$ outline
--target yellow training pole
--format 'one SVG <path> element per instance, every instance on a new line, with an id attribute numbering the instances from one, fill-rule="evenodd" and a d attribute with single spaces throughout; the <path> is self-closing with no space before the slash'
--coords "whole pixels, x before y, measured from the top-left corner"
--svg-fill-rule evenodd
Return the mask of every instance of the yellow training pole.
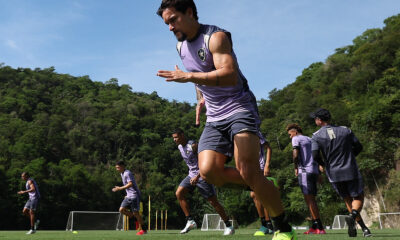
<path id="1" fill-rule="evenodd" d="M 163 210 L 160 210 L 161 214 L 161 221 L 160 226 L 160 230 L 163 230 Z"/>
<path id="2" fill-rule="evenodd" d="M 141 201 L 140 204 L 139 214 L 142 218 L 143 214 L 143 204 Z M 138 231 L 142 230 L 142 225 L 139 223 Z"/>
<path id="3" fill-rule="evenodd" d="M 167 210 L 165 210 L 165 225 L 164 230 L 167 230 Z"/>
<path id="4" fill-rule="evenodd" d="M 157 225 L 158 221 L 158 210 L 156 210 L 156 215 L 155 219 L 156 217 L 155 221 L 156 219 L 155 224 L 155 229 L 157 232 L 158 228 L 157 230 L 158 223 Z"/>
<path id="5" fill-rule="evenodd" d="M 151 213 L 151 203 L 150 196 L 149 194 L 148 201 L 148 230 L 152 229 L 150 228 L 151 226 L 151 217 L 150 219 Z"/>

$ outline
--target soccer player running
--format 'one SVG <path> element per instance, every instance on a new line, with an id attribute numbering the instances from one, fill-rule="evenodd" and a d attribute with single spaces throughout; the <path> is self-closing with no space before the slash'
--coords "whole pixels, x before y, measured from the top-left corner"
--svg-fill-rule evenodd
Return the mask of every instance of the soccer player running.
<path id="1" fill-rule="evenodd" d="M 28 172 L 24 172 L 21 174 L 21 178 L 25 181 L 26 181 L 26 190 L 24 191 L 20 191 L 17 193 L 21 195 L 27 193 L 28 193 L 29 197 L 29 198 L 24 207 L 22 213 L 30 219 L 30 230 L 25 234 L 32 234 L 36 233 L 40 220 L 38 218 L 35 222 L 35 213 L 39 204 L 40 194 L 38 186 L 35 180 L 29 176 Z"/>
<path id="2" fill-rule="evenodd" d="M 320 151 L 325 161 L 325 167 L 328 178 L 336 192 L 342 197 L 350 214 L 345 219 L 348 226 L 348 234 L 351 238 L 357 236 L 355 221 L 361 226 L 364 237 L 368 237 L 373 236 L 364 223 L 360 215 L 364 201 L 363 180 L 357 165 L 355 157 L 362 151 L 362 145 L 351 130 L 343 126 L 337 126 L 330 124 L 331 116 L 330 112 L 326 109 L 320 108 L 310 115 L 315 120 L 315 124 L 321 128 L 312 135 L 312 152 L 314 159 L 318 160 Z"/>
<path id="3" fill-rule="evenodd" d="M 261 222 L 261 226 L 259 230 L 257 230 L 254 234 L 254 236 L 264 236 L 267 234 L 272 234 L 274 231 L 272 222 L 269 216 L 269 214 L 266 208 L 264 208 L 260 201 L 257 199 L 255 193 L 252 191 L 249 193 L 253 200 L 255 205 Z M 271 158 L 272 150 L 268 143 L 264 138 L 260 138 L 260 154 L 259 158 L 260 168 L 262 171 L 265 177 L 269 176 L 270 171 L 270 167 L 269 169 Z M 277 184 L 274 185 L 277 186 Z"/>
<path id="4" fill-rule="evenodd" d="M 177 145 L 182 157 L 186 163 L 189 169 L 189 174 L 181 182 L 176 192 L 176 196 L 183 211 L 186 217 L 187 223 L 184 229 L 180 233 L 182 234 L 187 233 L 191 230 L 197 227 L 196 223 L 190 213 L 189 205 L 186 199 L 186 194 L 193 191 L 196 186 L 203 197 L 209 201 L 226 225 L 223 235 L 234 235 L 234 229 L 228 218 L 222 205 L 218 202 L 214 186 L 208 183 L 200 177 L 197 152 L 198 144 L 191 140 L 187 140 L 182 129 L 178 128 L 173 132 L 172 136 L 174 141 Z"/>
<path id="5" fill-rule="evenodd" d="M 295 176 L 298 177 L 298 182 L 304 196 L 305 201 L 308 207 L 311 214 L 312 220 L 312 225 L 308 231 L 304 232 L 304 234 L 326 234 L 320 218 L 319 210 L 316 201 L 315 197 L 317 193 L 317 184 L 319 176 L 319 170 L 323 171 L 323 162 L 318 163 L 314 160 L 312 156 L 311 145 L 311 138 L 306 136 L 302 135 L 302 129 L 299 125 L 295 124 L 289 124 L 286 129 L 292 141 Z"/>
<path id="6" fill-rule="evenodd" d="M 130 218 L 135 217 L 143 229 L 136 233 L 136 235 L 143 235 L 147 233 L 147 227 L 144 222 L 139 212 L 140 208 L 140 192 L 137 185 L 132 172 L 126 169 L 126 164 L 122 161 L 118 161 L 115 166 L 116 170 L 120 173 L 122 180 L 123 186 L 116 186 L 111 190 L 114 192 L 125 190 L 127 194 L 122 202 L 120 207 L 119 212 L 129 217 Z"/>
<path id="7" fill-rule="evenodd" d="M 259 154 L 258 118 L 256 102 L 248 86 L 247 81 L 239 69 L 235 54 L 232 48 L 232 42 L 230 33 L 215 26 L 202 24 L 198 22 L 197 10 L 193 0 L 163 0 L 157 12 L 163 19 L 178 40 L 177 49 L 185 67 L 188 72 L 184 72 L 176 65 L 174 71 L 159 70 L 157 75 L 166 79 L 167 82 L 177 82 L 181 83 L 192 82 L 202 94 L 205 101 L 207 121 L 199 142 L 198 150 L 200 176 L 208 182 L 218 186 L 233 184 L 247 185 L 253 190 L 263 206 L 267 208 L 277 230 L 274 236 L 273 240 L 297 239 L 295 232 L 286 220 L 284 210 L 278 189 L 263 176 L 258 164 Z M 233 149 L 236 168 L 224 167 L 226 161 Z"/>

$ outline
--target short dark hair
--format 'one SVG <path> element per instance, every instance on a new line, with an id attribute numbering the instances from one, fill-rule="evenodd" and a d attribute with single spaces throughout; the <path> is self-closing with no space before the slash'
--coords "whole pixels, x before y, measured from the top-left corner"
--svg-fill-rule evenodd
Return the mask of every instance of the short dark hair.
<path id="1" fill-rule="evenodd" d="M 195 4 L 193 0 L 162 0 L 162 2 L 158 10 L 157 11 L 157 16 L 158 14 L 161 18 L 163 13 L 163 12 L 166 8 L 170 8 L 172 7 L 176 9 L 178 11 L 182 13 L 186 13 L 187 9 L 190 8 L 192 9 L 194 18 L 197 20 L 198 20 L 197 9 Z"/>
<path id="2" fill-rule="evenodd" d="M 126 166 L 124 161 L 117 161 L 116 165 L 125 167 Z"/>
<path id="3" fill-rule="evenodd" d="M 314 112 L 310 114 L 310 117 L 314 119 L 317 118 L 318 118 L 323 121 L 329 121 L 331 119 L 331 115 L 329 111 L 328 110 L 323 108 L 320 108 L 318 109 Z"/>
<path id="4" fill-rule="evenodd" d="M 181 128 L 177 128 L 171 133 L 174 134 L 184 134 L 184 132 Z"/>
<path id="5" fill-rule="evenodd" d="M 302 129 L 298 124 L 292 123 L 294 124 L 290 124 L 286 127 L 286 131 L 288 131 L 292 129 L 295 129 L 297 132 L 302 133 Z"/>

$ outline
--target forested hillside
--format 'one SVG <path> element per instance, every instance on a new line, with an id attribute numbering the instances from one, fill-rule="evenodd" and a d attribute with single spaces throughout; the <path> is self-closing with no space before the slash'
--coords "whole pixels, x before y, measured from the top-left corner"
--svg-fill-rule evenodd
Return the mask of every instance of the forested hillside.
<path id="1" fill-rule="evenodd" d="M 107 83 L 94 82 L 86 76 L 78 77 L 56 73 L 54 68 L 41 69 L 12 68 L 1 63 L 0 68 L 0 211 L 0 229 L 26 228 L 27 220 L 22 217 L 21 211 L 27 197 L 15 194 L 26 184 L 19 178 L 22 171 L 28 171 L 37 180 L 42 194 L 40 213 L 43 229 L 61 229 L 65 227 L 69 210 L 117 211 L 123 195 L 111 192 L 112 186 L 121 184 L 120 175 L 113 169 L 116 160 L 124 160 L 134 173 L 146 203 L 151 194 L 153 209 L 167 209 L 170 228 L 183 227 L 184 219 L 175 196 L 175 190 L 180 181 L 187 173 L 187 168 L 171 138 L 171 131 L 178 126 L 185 129 L 189 138 L 198 139 L 203 128 L 194 128 L 195 108 L 191 104 L 162 99 L 156 93 L 148 94 L 136 92 L 127 85 L 119 85 L 117 79 L 110 79 Z M 353 130 L 364 146 L 364 151 L 358 156 L 358 162 L 370 191 L 375 191 L 374 177 L 382 190 L 390 210 L 399 210 L 400 193 L 398 187 L 400 176 L 393 171 L 395 161 L 400 158 L 400 15 L 386 19 L 384 29 L 370 29 L 360 36 L 355 38 L 352 45 L 339 48 L 326 61 L 312 64 L 291 84 L 281 90 L 274 90 L 259 102 L 263 133 L 267 135 L 273 149 L 272 162 L 272 175 L 279 179 L 284 202 L 291 220 L 300 224 L 308 215 L 292 166 L 290 140 L 285 130 L 287 124 L 295 122 L 302 126 L 306 135 L 310 135 L 317 129 L 308 114 L 320 106 L 330 110 L 335 124 L 348 126 Z M 239 224 L 248 224 L 257 219 L 256 212 L 248 193 L 236 190 L 218 189 L 220 198 L 231 216 L 238 220 Z M 323 220 L 326 224 L 330 224 L 334 215 L 346 212 L 344 205 L 325 180 L 318 196 Z M 190 204 L 199 222 L 203 213 L 213 211 L 196 191 Z"/>

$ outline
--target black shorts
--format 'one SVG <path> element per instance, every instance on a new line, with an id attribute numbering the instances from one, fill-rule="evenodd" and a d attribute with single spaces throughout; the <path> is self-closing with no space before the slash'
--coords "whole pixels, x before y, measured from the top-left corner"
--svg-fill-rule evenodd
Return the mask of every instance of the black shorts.
<path id="1" fill-rule="evenodd" d="M 342 198 L 349 197 L 357 197 L 364 193 L 363 188 L 364 190 L 364 186 L 362 178 L 357 178 L 359 179 L 354 179 L 349 181 L 335 182 L 331 182 L 331 183 L 333 187 L 336 191 Z"/>

